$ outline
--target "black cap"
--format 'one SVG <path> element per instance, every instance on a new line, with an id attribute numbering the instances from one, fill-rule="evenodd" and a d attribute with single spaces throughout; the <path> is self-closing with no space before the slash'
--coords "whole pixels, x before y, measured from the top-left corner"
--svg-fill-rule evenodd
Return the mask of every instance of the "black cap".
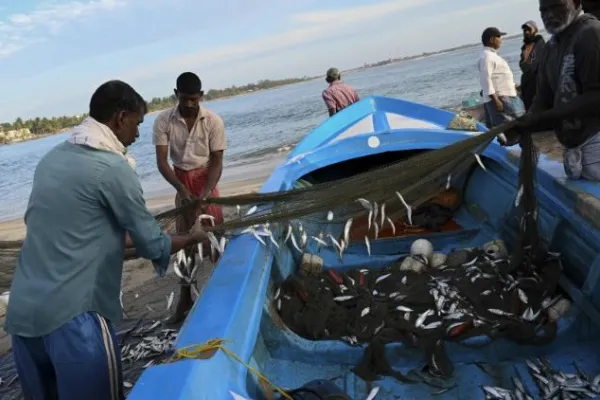
<path id="1" fill-rule="evenodd" d="M 488 27 L 483 31 L 482 36 L 482 42 L 485 46 L 486 45 L 488 44 L 490 39 L 494 37 L 499 37 L 504 36 L 507 34 L 506 33 L 499 30 L 498 28 L 494 27 Z"/>

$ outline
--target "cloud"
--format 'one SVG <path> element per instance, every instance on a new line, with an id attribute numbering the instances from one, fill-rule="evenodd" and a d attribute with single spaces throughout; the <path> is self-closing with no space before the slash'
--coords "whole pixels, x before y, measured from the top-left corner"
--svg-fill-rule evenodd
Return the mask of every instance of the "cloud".
<path id="1" fill-rule="evenodd" d="M 5 21 L 0 21 L 0 58 L 6 57 L 33 44 L 42 40 L 49 35 L 53 35 L 59 32 L 64 25 L 72 21 L 92 15 L 98 12 L 109 11 L 125 5 L 125 0 L 94 0 L 92 1 L 72 1 L 42 6 L 28 13 L 10 14 Z"/>
<path id="2" fill-rule="evenodd" d="M 228 45 L 217 48 L 181 55 L 153 65 L 147 65 L 142 69 L 135 70 L 125 74 L 127 79 L 138 81 L 153 78 L 158 75 L 177 72 L 192 65 L 205 68 L 225 62 L 229 62 L 282 50 L 321 39 L 342 35 L 350 31 L 356 31 L 356 26 L 362 26 L 384 17 L 388 17 L 401 11 L 437 2 L 443 0 L 404 0 L 383 2 L 343 9 L 334 9 L 322 11 L 305 12 L 291 15 L 289 19 L 293 28 L 287 31 L 236 44 Z"/>

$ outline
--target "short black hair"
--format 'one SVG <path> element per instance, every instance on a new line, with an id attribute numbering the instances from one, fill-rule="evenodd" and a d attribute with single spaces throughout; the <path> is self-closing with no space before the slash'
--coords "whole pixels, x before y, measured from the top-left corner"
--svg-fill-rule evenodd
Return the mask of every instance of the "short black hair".
<path id="1" fill-rule="evenodd" d="M 140 94 L 135 91 L 129 84 L 119 80 L 111 80 L 99 86 L 93 94 L 90 101 L 89 108 L 89 116 L 102 123 L 108 122 L 114 115 L 120 111 L 124 111 L 139 112 L 143 114 L 147 114 L 147 104 Z"/>
<path id="2" fill-rule="evenodd" d="M 202 83 L 199 77 L 195 74 L 191 72 L 185 72 L 178 76 L 176 83 L 176 87 L 177 91 L 182 93 L 189 94 L 197 94 L 202 93 Z"/>

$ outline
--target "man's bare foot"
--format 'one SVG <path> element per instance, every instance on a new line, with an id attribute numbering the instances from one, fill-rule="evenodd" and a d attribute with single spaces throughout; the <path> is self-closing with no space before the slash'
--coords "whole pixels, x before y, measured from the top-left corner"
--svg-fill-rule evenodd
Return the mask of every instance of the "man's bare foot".
<path id="1" fill-rule="evenodd" d="M 188 313 L 193 306 L 193 302 L 190 287 L 182 285 L 180 291 L 180 297 L 176 309 L 175 313 L 167 320 L 167 324 L 173 324 L 173 325 L 182 323 L 185 319 Z"/>

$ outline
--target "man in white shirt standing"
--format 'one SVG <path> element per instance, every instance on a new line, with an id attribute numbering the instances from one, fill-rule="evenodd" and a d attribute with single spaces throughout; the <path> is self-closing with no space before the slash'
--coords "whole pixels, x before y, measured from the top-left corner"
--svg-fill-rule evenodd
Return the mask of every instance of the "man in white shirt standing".
<path id="1" fill-rule="evenodd" d="M 482 41 L 484 48 L 480 54 L 478 65 L 486 115 L 490 124 L 490 128 L 501 124 L 507 120 L 516 118 L 524 113 L 524 106 L 521 100 L 518 96 L 513 74 L 507 62 L 497 53 L 502 43 L 502 37 L 507 34 L 494 27 L 489 27 L 484 30 L 482 34 Z"/>

